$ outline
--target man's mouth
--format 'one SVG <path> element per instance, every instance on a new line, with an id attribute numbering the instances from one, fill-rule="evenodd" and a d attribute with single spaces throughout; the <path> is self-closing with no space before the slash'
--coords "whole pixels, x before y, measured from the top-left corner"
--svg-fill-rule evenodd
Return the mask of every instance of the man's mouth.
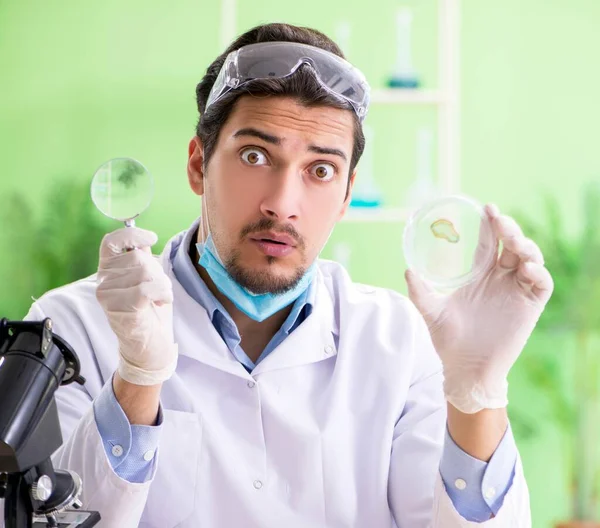
<path id="1" fill-rule="evenodd" d="M 297 245 L 293 237 L 286 234 L 282 234 L 273 232 L 262 232 L 251 235 L 251 240 L 262 242 L 294 247 Z"/>
<path id="2" fill-rule="evenodd" d="M 272 232 L 262 232 L 251 235 L 250 240 L 257 245 L 259 250 L 265 255 L 271 257 L 285 257 L 294 251 L 297 245 L 295 239 L 288 235 Z"/>

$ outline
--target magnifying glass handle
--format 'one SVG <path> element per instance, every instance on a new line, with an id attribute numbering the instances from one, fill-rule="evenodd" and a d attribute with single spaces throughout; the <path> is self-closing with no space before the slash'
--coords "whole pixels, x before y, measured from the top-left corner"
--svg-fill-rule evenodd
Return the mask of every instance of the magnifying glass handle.
<path id="1" fill-rule="evenodd" d="M 124 223 L 127 228 L 135 227 L 135 219 L 132 218 L 132 219 L 125 220 Z M 123 252 L 127 252 L 132 251 L 136 249 L 135 247 L 130 247 L 132 248 L 125 248 L 124 247 Z"/>

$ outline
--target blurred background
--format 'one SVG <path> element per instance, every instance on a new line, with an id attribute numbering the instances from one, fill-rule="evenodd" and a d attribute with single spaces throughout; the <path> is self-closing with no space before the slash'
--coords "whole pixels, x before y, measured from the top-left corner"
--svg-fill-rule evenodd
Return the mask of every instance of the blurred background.
<path id="1" fill-rule="evenodd" d="M 561 521 L 600 521 L 597 501 L 600 471 L 597 440 L 600 429 L 600 200 L 596 185 L 600 180 L 597 127 L 600 120 L 600 71 L 595 62 L 600 44 L 600 3 L 596 0 L 547 1 L 429 0 L 377 0 L 362 2 L 307 0 L 300 2 L 232 0 L 179 0 L 175 2 L 58 0 L 54 2 L 0 1 L 0 317 L 21 318 L 41 293 L 95 272 L 101 235 L 120 226 L 100 215 L 89 198 L 89 184 L 96 168 L 110 158 L 126 156 L 140 159 L 155 177 L 156 193 L 151 206 L 136 223 L 159 234 L 158 252 L 171 235 L 187 228 L 200 211 L 200 200 L 189 190 L 186 177 L 187 145 L 197 121 L 194 89 L 209 64 L 236 35 L 260 23 L 278 21 L 310 26 L 324 31 L 341 45 L 350 61 L 364 71 L 374 90 L 372 107 L 365 124 L 369 145 L 360 167 L 353 209 L 333 234 L 323 256 L 344 262 L 354 280 L 405 291 L 402 234 L 407 211 L 429 196 L 457 191 L 483 202 L 491 201 L 520 220 L 527 235 L 540 243 L 556 282 L 556 293 L 511 377 L 510 412 L 531 492 L 534 527 L 554 527 Z"/>

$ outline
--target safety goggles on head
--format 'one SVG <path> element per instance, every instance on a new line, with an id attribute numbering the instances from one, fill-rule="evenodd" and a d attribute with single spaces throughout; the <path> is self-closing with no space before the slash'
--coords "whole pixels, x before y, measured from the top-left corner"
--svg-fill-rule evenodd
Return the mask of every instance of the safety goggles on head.
<path id="1" fill-rule="evenodd" d="M 370 88 L 362 72 L 340 57 L 323 49 L 305 44 L 290 42 L 267 42 L 248 45 L 229 53 L 212 88 L 206 106 L 206 110 L 230 91 L 242 87 L 251 81 L 259 79 L 282 78 L 290 76 L 303 64 L 308 64 L 313 70 L 320 85 L 334 95 L 349 103 L 353 108 L 362 123 L 366 115 L 370 98 Z"/>

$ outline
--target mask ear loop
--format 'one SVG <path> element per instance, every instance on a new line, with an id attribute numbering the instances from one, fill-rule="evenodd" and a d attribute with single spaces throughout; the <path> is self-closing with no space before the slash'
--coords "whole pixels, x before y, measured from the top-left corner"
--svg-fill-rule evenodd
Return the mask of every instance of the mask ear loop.
<path id="1" fill-rule="evenodd" d="M 206 204 L 205 194 L 203 192 L 202 199 L 202 203 L 201 201 L 202 206 L 201 213 L 200 227 L 201 239 L 202 244 L 205 244 L 207 239 L 204 226 L 205 220 L 206 220 L 208 226 L 208 213 L 207 209 Z"/>
<path id="2" fill-rule="evenodd" d="M 207 190 L 206 181 L 205 181 L 203 186 L 201 218 L 200 225 L 200 230 L 203 245 L 205 244 L 210 234 L 210 226 L 209 222 L 207 202 L 206 197 Z M 206 176 L 206 168 L 204 160 L 202 162 L 202 166 L 203 180 Z M 207 229 L 208 233 L 205 233 L 204 222 L 206 220 Z"/>
<path id="3" fill-rule="evenodd" d="M 205 181 L 203 186 L 202 203 L 202 209 L 200 221 L 200 231 L 202 239 L 202 251 L 204 251 L 209 238 L 211 235 L 211 231 L 207 203 L 206 167 L 205 161 L 203 159 L 202 166 L 203 177 Z M 224 266 L 223 262 L 214 243 L 214 238 L 211 242 L 212 252 L 221 265 Z M 207 232 L 205 234 L 204 222 L 206 219 L 206 228 Z"/>
<path id="4" fill-rule="evenodd" d="M 202 212 L 200 220 L 200 231 L 202 239 L 201 247 L 205 250 L 206 244 L 209 243 L 209 237 L 211 237 L 211 231 L 206 196 L 206 185 L 202 197 Z M 214 238 L 210 242 L 211 246 L 211 250 L 214 255 L 223 268 L 224 266 L 223 262 L 214 243 Z M 207 232 L 205 234 L 204 223 L 206 219 Z"/>

